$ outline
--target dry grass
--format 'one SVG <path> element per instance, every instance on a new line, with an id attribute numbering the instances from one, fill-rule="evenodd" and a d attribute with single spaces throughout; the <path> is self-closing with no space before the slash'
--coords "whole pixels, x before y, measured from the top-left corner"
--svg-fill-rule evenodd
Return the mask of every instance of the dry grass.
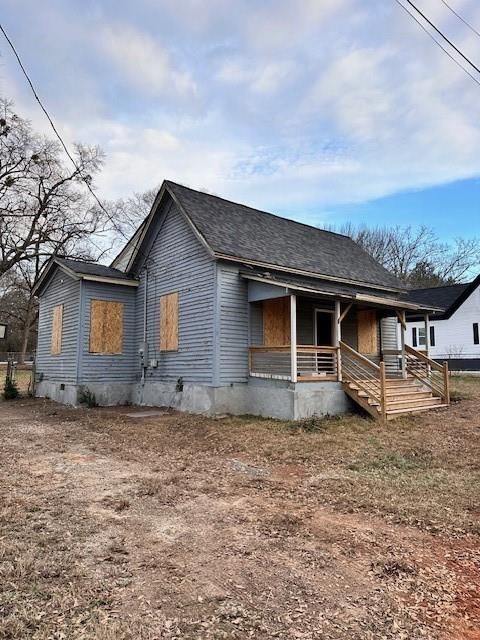
<path id="1" fill-rule="evenodd" d="M 143 420 L 126 418 L 120 410 L 76 410 L 41 401 L 25 400 L 3 404 L 0 413 L 0 639 L 132 640 L 245 638 L 404 639 L 436 638 L 473 640 L 480 629 L 479 485 L 480 477 L 480 379 L 454 378 L 451 383 L 462 398 L 447 411 L 440 410 L 398 420 L 384 426 L 356 415 L 292 424 L 246 417 L 217 420 L 173 413 Z"/>

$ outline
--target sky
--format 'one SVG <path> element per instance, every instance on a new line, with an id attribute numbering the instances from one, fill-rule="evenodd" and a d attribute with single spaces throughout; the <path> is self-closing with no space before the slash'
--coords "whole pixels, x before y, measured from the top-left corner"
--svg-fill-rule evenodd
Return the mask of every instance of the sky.
<path id="1" fill-rule="evenodd" d="M 432 225 L 443 239 L 480 235 L 480 87 L 450 60 L 393 0 L 100 0 L 2 0 L 1 22 L 14 43 L 40 95 L 67 143 L 99 144 L 106 154 L 104 169 L 95 184 L 100 198 L 124 197 L 159 185 L 166 178 L 310 224 L 338 226 L 347 221 L 377 225 Z M 0 94 L 14 100 L 16 110 L 42 132 L 52 133 L 4 40 L 0 40 Z M 449 11 L 442 0 L 416 0 L 419 7 L 480 67 L 480 39 Z M 476 0 L 448 0 L 452 7 L 480 31 L 480 3 Z"/>

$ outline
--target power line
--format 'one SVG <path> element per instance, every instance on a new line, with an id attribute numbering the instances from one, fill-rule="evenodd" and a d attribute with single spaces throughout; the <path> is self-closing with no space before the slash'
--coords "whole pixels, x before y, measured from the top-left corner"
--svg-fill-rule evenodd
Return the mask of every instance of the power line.
<path id="1" fill-rule="evenodd" d="M 135 235 L 131 236 L 127 236 L 119 224 L 118 226 L 110 212 L 108 212 L 93 190 L 89 182 L 82 173 L 75 160 L 69 151 L 66 145 L 47 110 L 44 106 L 31 80 L 13 43 L 7 34 L 2 24 L 0 22 L 0 29 L 12 50 L 36 100 L 47 118 L 55 134 L 59 140 L 66 154 L 79 174 L 82 180 L 85 184 L 99 206 L 113 226 L 113 227 L 127 242 L 124 248 L 126 248 Z M 156 262 L 153 258 L 145 253 L 140 246 L 133 247 L 146 259 L 155 264 Z"/>
<path id="2" fill-rule="evenodd" d="M 444 47 L 440 41 L 436 39 L 434 35 L 411 13 L 408 10 L 399 0 L 394 0 L 418 25 L 433 41 L 437 46 L 439 46 L 446 55 L 463 71 L 478 85 L 480 86 L 480 81 L 467 69 Z"/>
<path id="3" fill-rule="evenodd" d="M 429 24 L 450 46 L 472 67 L 476 72 L 480 74 L 480 68 L 469 59 L 448 37 L 444 35 L 442 31 L 410 0 L 406 0 L 407 3 Z"/>
<path id="4" fill-rule="evenodd" d="M 480 37 L 480 32 L 474 27 L 465 19 L 445 0 L 440 0 L 453 14 L 475 34 Z"/>
<path id="5" fill-rule="evenodd" d="M 86 176 L 84 176 L 82 171 L 69 151 L 64 141 L 56 127 L 49 113 L 43 104 L 23 63 L 13 43 L 7 34 L 2 24 L 0 22 L 0 30 L 3 34 L 13 53 L 20 67 L 22 72 L 26 79 L 35 98 L 46 117 L 54 132 L 61 144 L 66 154 L 72 163 L 82 180 L 97 203 L 114 227 L 124 238 L 128 240 L 121 227 L 117 226 L 112 216 L 106 209 L 97 196 Z"/>

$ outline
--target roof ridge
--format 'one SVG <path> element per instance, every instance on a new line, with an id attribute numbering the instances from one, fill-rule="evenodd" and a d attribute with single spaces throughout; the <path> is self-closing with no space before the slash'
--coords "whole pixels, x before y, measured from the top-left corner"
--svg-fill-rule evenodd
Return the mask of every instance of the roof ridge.
<path id="1" fill-rule="evenodd" d="M 165 180 L 165 184 L 170 184 L 199 194 L 214 198 L 233 205 L 242 207 L 261 214 L 268 215 L 281 220 L 315 230 L 348 239 L 353 241 L 350 236 L 311 225 L 267 211 L 238 202 L 213 194 L 186 186 L 171 180 Z"/>

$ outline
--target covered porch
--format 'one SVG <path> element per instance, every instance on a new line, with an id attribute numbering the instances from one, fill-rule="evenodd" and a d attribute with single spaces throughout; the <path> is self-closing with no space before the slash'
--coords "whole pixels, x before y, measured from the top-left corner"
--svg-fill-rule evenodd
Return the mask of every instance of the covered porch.
<path id="1" fill-rule="evenodd" d="M 405 313 L 413 306 L 406 301 L 359 292 L 316 292 L 287 283 L 282 285 L 258 279 L 249 279 L 249 316 L 250 322 L 249 377 L 288 381 L 293 383 L 340 382 L 348 395 L 370 412 L 386 419 L 388 411 L 405 408 L 430 406 L 430 399 L 435 399 L 434 404 L 449 404 L 447 364 L 440 365 L 429 358 L 429 312 L 424 310 L 426 345 L 425 351 L 421 352 L 405 345 Z"/>

